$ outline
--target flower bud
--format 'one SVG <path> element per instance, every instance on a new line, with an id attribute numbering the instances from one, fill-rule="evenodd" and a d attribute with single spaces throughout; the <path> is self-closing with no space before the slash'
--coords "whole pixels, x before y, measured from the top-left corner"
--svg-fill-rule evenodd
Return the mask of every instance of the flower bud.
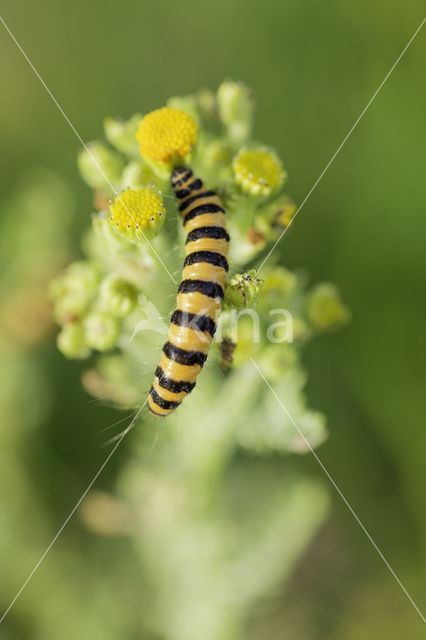
<path id="1" fill-rule="evenodd" d="M 279 230 L 283 230 L 287 228 L 291 223 L 294 216 L 297 210 L 297 206 L 289 197 L 285 197 L 281 203 L 277 206 L 275 210 L 275 214 L 272 220 L 272 226 Z"/>
<path id="2" fill-rule="evenodd" d="M 59 325 L 63 325 L 74 322 L 83 317 L 90 304 L 90 299 L 81 292 L 72 292 L 64 295 L 57 300 L 54 305 L 54 312 L 53 312 L 55 320 Z"/>
<path id="3" fill-rule="evenodd" d="M 226 308 L 234 308 L 239 311 L 244 309 L 253 307 L 257 304 L 263 285 L 263 279 L 257 276 L 257 271 L 253 270 L 244 275 L 240 274 L 234 275 L 226 284 L 224 302 Z"/>
<path id="4" fill-rule="evenodd" d="M 139 145 L 141 154 L 155 163 L 172 166 L 184 162 L 190 155 L 197 138 L 197 125 L 193 117 L 181 109 L 169 107 L 163 107 L 147 114 L 141 121 L 136 135 Z"/>
<path id="5" fill-rule="evenodd" d="M 251 90 L 242 83 L 226 80 L 219 86 L 217 94 L 217 99 L 220 118 L 225 125 L 230 139 L 235 143 L 239 144 L 245 142 L 251 134 L 254 108 L 254 103 Z"/>
<path id="6" fill-rule="evenodd" d="M 196 97 L 192 95 L 188 95 L 186 96 L 174 96 L 168 99 L 167 104 L 167 108 L 178 109 L 184 112 L 193 118 L 198 125 L 199 119 L 198 106 Z"/>
<path id="7" fill-rule="evenodd" d="M 338 290 L 332 283 L 321 283 L 315 287 L 308 293 L 306 305 L 308 320 L 315 329 L 320 330 L 325 330 L 342 324 L 348 321 L 350 317 L 349 311 L 342 301 Z"/>
<path id="8" fill-rule="evenodd" d="M 217 102 L 215 93 L 213 91 L 204 88 L 199 90 L 196 95 L 197 102 L 199 110 L 204 118 L 211 121 L 216 121 L 218 116 L 217 109 Z"/>
<path id="9" fill-rule="evenodd" d="M 312 337 L 312 329 L 303 318 L 299 315 L 293 315 L 293 341 L 299 343 L 307 340 Z"/>
<path id="10" fill-rule="evenodd" d="M 226 200 L 230 194 L 223 189 L 219 189 L 221 185 L 228 185 L 232 184 L 233 178 L 232 163 L 232 159 L 234 152 L 229 142 L 224 138 L 220 138 L 209 141 L 205 141 L 200 144 L 200 153 L 199 157 L 202 156 L 203 170 L 203 177 L 207 184 L 214 184 L 223 203 L 227 206 Z"/>
<path id="11" fill-rule="evenodd" d="M 243 191 L 252 195 L 268 196 L 279 189 L 284 182 L 287 176 L 277 155 L 265 147 L 253 149 L 243 148 L 235 157 L 233 161 L 233 167 L 235 180 L 241 187 Z"/>
<path id="12" fill-rule="evenodd" d="M 268 238 L 273 239 L 290 225 L 297 210 L 297 207 L 293 201 L 286 195 L 284 195 L 277 200 L 261 209 L 256 215 L 256 228 Z"/>
<path id="13" fill-rule="evenodd" d="M 99 267 L 91 261 L 85 260 L 81 260 L 70 264 L 67 269 L 65 275 L 65 283 L 68 290 L 75 292 L 80 292 L 85 293 L 89 296 L 92 296 L 97 290 L 101 275 Z"/>
<path id="14" fill-rule="evenodd" d="M 124 317 L 133 311 L 137 303 L 138 292 L 134 286 L 121 277 L 115 274 L 109 274 L 102 282 L 100 288 L 100 303 L 105 310 L 119 317 Z"/>
<path id="15" fill-rule="evenodd" d="M 268 344 L 262 347 L 261 362 L 262 371 L 267 379 L 271 381 L 278 380 L 297 364 L 298 358 L 298 352 L 292 345 L 285 341 L 282 341 L 279 345 L 275 344 Z"/>
<path id="16" fill-rule="evenodd" d="M 90 349 L 86 341 L 85 332 L 82 325 L 77 322 L 74 323 L 66 324 L 59 333 L 57 337 L 57 344 L 58 348 L 66 357 L 71 358 L 80 359 L 87 358 L 90 354 Z"/>
<path id="17" fill-rule="evenodd" d="M 96 294 L 100 280 L 100 270 L 95 264 L 89 261 L 82 260 L 73 263 L 67 268 L 65 272 L 56 277 L 51 283 L 49 289 L 49 295 L 55 306 L 54 313 L 56 321 L 60 324 L 72 322 L 83 316 Z"/>
<path id="18" fill-rule="evenodd" d="M 152 185 L 159 186 L 165 183 L 164 181 L 160 181 L 157 176 L 149 166 L 141 160 L 129 162 L 124 169 L 122 175 L 122 184 L 127 187 L 136 188 L 141 188 L 147 185 Z"/>
<path id="19" fill-rule="evenodd" d="M 106 117 L 104 120 L 104 129 L 107 140 L 119 151 L 127 155 L 133 156 L 137 154 L 138 146 L 135 138 L 138 126 L 143 115 L 136 113 L 130 119 L 126 120 L 110 117 Z"/>
<path id="20" fill-rule="evenodd" d="M 78 156 L 78 164 L 81 175 L 87 184 L 94 189 L 107 189 L 113 184 L 118 183 L 124 165 L 124 161 L 122 157 L 102 142 L 95 141 L 88 144 L 86 148 L 81 151 Z"/>
<path id="21" fill-rule="evenodd" d="M 109 211 L 102 211 L 92 216 L 92 222 L 93 236 L 89 235 L 87 241 L 87 248 L 93 253 L 100 251 L 114 252 L 127 251 L 134 248 L 130 240 L 122 235 L 119 235 L 116 230 L 111 224 Z"/>
<path id="22" fill-rule="evenodd" d="M 230 166 L 232 161 L 233 151 L 226 139 L 215 139 L 208 143 L 205 147 L 203 155 L 203 162 L 206 168 L 217 171 L 218 167 L 223 170 L 226 166 L 227 172 L 226 170 L 227 175 L 230 171 Z"/>
<path id="23" fill-rule="evenodd" d="M 109 222 L 116 232 L 134 243 L 138 243 L 147 238 L 153 237 L 158 234 L 162 227 L 166 211 L 161 195 L 153 187 L 144 187 L 146 188 L 135 189 L 129 188 L 118 194 L 110 207 L 109 216 Z"/>
<path id="24" fill-rule="evenodd" d="M 90 347 L 99 351 L 107 351 L 115 346 L 120 333 L 120 323 L 116 318 L 108 313 L 100 311 L 96 311 L 91 313 L 85 318 L 84 323 L 85 338 L 87 343 Z"/>
<path id="25" fill-rule="evenodd" d="M 298 284 L 298 280 L 295 274 L 281 266 L 277 266 L 275 267 L 266 268 L 263 270 L 264 276 L 264 285 L 261 298 L 262 298 L 262 305 L 264 304 L 270 307 L 278 306 L 285 301 L 295 293 Z"/>

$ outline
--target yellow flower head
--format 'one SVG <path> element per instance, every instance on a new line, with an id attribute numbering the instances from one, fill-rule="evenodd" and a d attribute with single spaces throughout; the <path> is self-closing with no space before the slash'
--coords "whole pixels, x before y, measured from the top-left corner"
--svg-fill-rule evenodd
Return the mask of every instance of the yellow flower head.
<path id="1" fill-rule="evenodd" d="M 164 164 L 178 162 L 188 156 L 196 142 L 197 134 L 197 125 L 192 116 L 177 108 L 163 107 L 147 114 L 141 121 L 136 135 L 142 155 L 157 163 Z"/>
<path id="2" fill-rule="evenodd" d="M 151 187 L 146 187 L 138 189 L 128 188 L 117 195 L 114 201 L 110 206 L 109 222 L 119 234 L 124 236 L 133 242 L 138 242 L 146 237 L 151 237 L 157 234 L 161 229 L 166 212 L 164 204 L 160 194 Z"/>
<path id="3" fill-rule="evenodd" d="M 243 190 L 253 195 L 260 195 L 267 196 L 278 189 L 284 182 L 287 176 L 280 160 L 274 152 L 266 148 L 261 148 L 257 149 L 242 149 L 233 160 L 233 168 L 236 182 L 241 185 Z"/>

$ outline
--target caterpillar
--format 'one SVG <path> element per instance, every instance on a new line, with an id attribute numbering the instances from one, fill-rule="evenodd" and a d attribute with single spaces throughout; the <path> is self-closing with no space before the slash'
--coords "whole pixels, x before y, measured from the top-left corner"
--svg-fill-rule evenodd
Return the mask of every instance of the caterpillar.
<path id="1" fill-rule="evenodd" d="M 149 393 L 147 404 L 150 414 L 159 417 L 164 417 L 170 414 L 195 387 L 197 377 L 206 361 L 208 349 L 215 333 L 217 320 L 222 304 L 228 268 L 227 256 L 230 238 L 226 230 L 226 220 L 225 211 L 219 198 L 214 190 L 206 190 L 202 181 L 193 175 L 193 170 L 178 166 L 172 173 L 171 181 L 183 220 L 186 233 L 185 258 L 182 278 L 177 295 L 177 307 L 172 316 L 167 340 L 163 347 L 160 362 L 155 372 L 154 381 Z"/>

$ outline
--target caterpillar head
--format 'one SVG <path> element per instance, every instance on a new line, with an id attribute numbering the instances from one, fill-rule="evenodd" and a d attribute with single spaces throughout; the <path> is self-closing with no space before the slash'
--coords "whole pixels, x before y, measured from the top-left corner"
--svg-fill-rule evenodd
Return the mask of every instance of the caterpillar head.
<path id="1" fill-rule="evenodd" d="M 197 140 L 197 125 L 193 117 L 179 108 L 163 107 L 147 114 L 141 121 L 136 135 L 142 156 L 156 163 L 173 166 L 182 163 L 190 154 Z"/>
<path id="2" fill-rule="evenodd" d="M 145 187 L 136 189 L 128 188 L 118 194 L 109 209 L 109 223 L 114 227 L 115 231 L 129 240 L 136 243 L 146 238 L 150 238 L 156 235 L 161 229 L 166 212 L 164 204 L 160 193 L 151 187 Z"/>

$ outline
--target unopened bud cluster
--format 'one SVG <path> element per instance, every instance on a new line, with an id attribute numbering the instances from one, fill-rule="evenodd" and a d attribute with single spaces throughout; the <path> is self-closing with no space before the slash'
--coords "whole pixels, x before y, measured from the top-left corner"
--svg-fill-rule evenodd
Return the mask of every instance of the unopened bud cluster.
<path id="1" fill-rule="evenodd" d="M 137 289 L 129 282 L 116 274 L 109 274 L 102 277 L 100 268 L 91 261 L 79 261 L 72 264 L 52 281 L 50 287 L 50 296 L 54 304 L 54 312 L 56 320 L 62 327 L 57 340 L 60 351 L 69 358 L 87 358 L 93 350 L 101 352 L 112 350 L 116 345 L 122 328 L 122 319 L 133 311 L 137 302 Z"/>

